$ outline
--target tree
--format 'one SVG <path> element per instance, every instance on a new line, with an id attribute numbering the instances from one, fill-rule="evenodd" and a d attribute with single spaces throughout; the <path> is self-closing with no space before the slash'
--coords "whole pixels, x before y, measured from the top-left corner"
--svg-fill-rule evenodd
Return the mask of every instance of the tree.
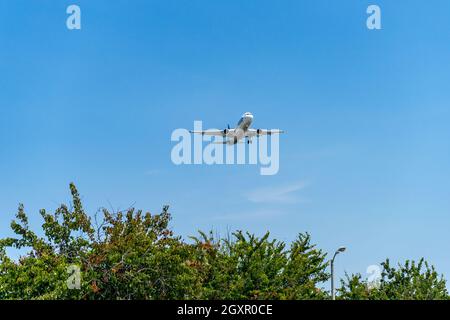
<path id="1" fill-rule="evenodd" d="M 67 267 L 72 264 L 79 264 L 84 257 L 89 244 L 92 239 L 93 231 L 90 225 L 90 220 L 83 210 L 79 196 L 75 187 L 72 183 L 70 187 L 73 199 L 71 210 L 65 205 L 61 205 L 53 214 L 49 214 L 43 209 L 40 213 L 44 221 L 42 227 L 45 237 L 39 237 L 29 228 L 28 219 L 23 204 L 19 205 L 16 220 L 11 223 L 11 228 L 19 238 L 6 238 L 0 240 L 0 299 L 43 299 L 66 298 L 77 298 L 77 291 L 67 291 Z M 30 249 L 29 253 L 21 257 L 17 263 L 6 255 L 6 247 L 12 247 L 18 249 Z"/>
<path id="2" fill-rule="evenodd" d="M 0 299 L 173 299 L 194 296 L 191 291 L 195 290 L 195 278 L 191 269 L 185 263 L 189 247 L 172 234 L 168 227 L 170 216 L 167 206 L 159 216 L 130 209 L 125 212 L 111 213 L 105 209 L 101 210 L 103 215 L 102 222 L 94 226 L 89 218 L 84 212 L 78 192 L 75 186 L 71 184 L 72 203 L 69 207 L 62 205 L 51 215 L 44 210 L 40 211 L 43 221 L 42 227 L 45 237 L 39 237 L 30 229 L 23 205 L 20 205 L 16 217 L 11 226 L 17 237 L 0 239 Z M 78 265 L 82 272 L 81 286 L 79 290 L 70 290 L 66 283 L 68 278 L 67 268 L 72 265 Z M 31 250 L 16 262 L 7 256 L 6 247 Z"/>
<path id="3" fill-rule="evenodd" d="M 329 299 L 329 294 L 320 287 L 329 279 L 327 255 L 312 243 L 309 233 L 301 234 L 289 245 L 271 238 L 268 232 L 262 238 L 244 231 L 236 231 L 224 239 L 200 231 L 198 236 L 187 242 L 173 232 L 170 227 L 171 216 L 166 205 L 160 214 L 153 215 L 133 208 L 117 212 L 101 209 L 92 218 L 85 213 L 76 187 L 71 183 L 70 188 L 72 199 L 68 206 L 63 204 L 52 213 L 41 210 L 42 232 L 36 233 L 30 228 L 24 206 L 20 204 L 15 219 L 10 225 L 16 236 L 0 239 L 0 299 Z M 360 275 L 347 276 L 339 290 L 339 299 L 442 299 L 447 297 L 444 278 L 422 259 L 417 263 L 408 261 L 397 269 L 390 267 L 389 260 L 383 263 L 382 277 L 378 288 L 370 288 Z M 68 272 L 74 268 L 80 270 L 79 289 L 68 286 L 68 279 L 73 276 Z M 7 255 L 7 248 L 15 248 L 25 252 L 17 261 Z"/>
<path id="4" fill-rule="evenodd" d="M 448 299 L 448 294 L 445 279 L 435 271 L 434 266 L 430 266 L 422 257 L 418 263 L 408 260 L 403 264 L 398 264 L 397 268 L 391 267 L 389 259 L 381 264 L 382 268 L 381 277 L 375 285 L 363 280 L 360 274 L 352 275 L 346 275 L 346 279 L 341 281 L 341 288 L 337 290 L 341 299 L 398 300 L 429 300 Z"/>
<path id="5" fill-rule="evenodd" d="M 161 214 L 153 216 L 149 213 L 144 214 L 131 208 L 124 214 L 120 212 L 114 215 L 105 210 L 103 212 L 105 219 L 101 228 L 103 232 L 92 245 L 92 249 L 84 266 L 85 272 L 87 273 L 91 290 L 86 290 L 87 294 L 86 298 L 95 299 L 181 299 L 195 297 L 198 286 L 196 282 L 196 272 L 185 262 L 189 260 L 190 247 L 181 241 L 180 237 L 174 237 L 172 231 L 167 227 L 171 218 L 166 205 Z"/>
<path id="6" fill-rule="evenodd" d="M 187 243 L 175 236 L 169 226 L 171 216 L 166 205 L 160 215 L 152 215 L 133 208 L 120 212 L 112 213 L 105 209 L 100 210 L 100 222 L 96 213 L 94 224 L 84 210 L 76 186 L 70 184 L 72 199 L 70 206 L 62 205 L 52 214 L 41 209 L 43 237 L 39 237 L 30 229 L 23 205 L 20 205 L 16 217 L 11 226 L 17 237 L 0 240 L 0 298 L 5 299 L 303 299 L 326 298 L 326 293 L 318 289 L 318 285 L 328 279 L 326 255 L 312 245 L 308 234 L 300 234 L 297 240 L 292 243 L 289 250 L 283 242 L 269 239 L 268 232 L 261 239 L 252 234 L 237 231 L 228 239 L 217 239 L 200 231 L 200 239 L 194 238 L 193 243 Z M 82 273 L 79 291 L 67 287 L 68 266 L 77 265 Z M 16 262 L 7 256 L 6 247 L 31 250 Z"/>
<path id="7" fill-rule="evenodd" d="M 326 281 L 329 277 L 325 270 L 327 266 L 324 253 L 311 244 L 309 234 L 300 234 L 297 240 L 292 243 L 290 249 L 286 249 L 285 243 L 274 240 L 270 240 L 267 232 L 261 239 L 252 234 L 236 231 L 229 239 L 217 239 L 200 231 L 200 238 L 195 238 L 196 256 L 195 262 L 202 278 L 203 288 L 204 288 L 202 298 L 207 299 L 322 299 L 328 295 L 317 287 L 322 282 Z"/>

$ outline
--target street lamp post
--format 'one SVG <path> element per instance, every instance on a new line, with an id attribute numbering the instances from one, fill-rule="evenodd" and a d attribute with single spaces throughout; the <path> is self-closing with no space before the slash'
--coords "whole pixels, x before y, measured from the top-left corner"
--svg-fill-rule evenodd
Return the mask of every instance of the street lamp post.
<path id="1" fill-rule="evenodd" d="M 334 262 L 335 258 L 337 255 L 338 254 L 345 251 L 347 249 L 344 247 L 339 247 L 334 254 L 332 259 L 331 260 L 331 288 L 332 300 L 335 300 L 335 296 L 334 279 Z"/>

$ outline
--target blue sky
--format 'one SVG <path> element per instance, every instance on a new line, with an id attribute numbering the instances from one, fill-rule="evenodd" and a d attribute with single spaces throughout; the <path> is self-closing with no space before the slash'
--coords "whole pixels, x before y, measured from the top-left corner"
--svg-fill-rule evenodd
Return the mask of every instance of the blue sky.
<path id="1" fill-rule="evenodd" d="M 344 271 L 365 273 L 367 267 L 389 257 L 394 261 L 425 257 L 450 279 L 450 260 L 447 253 L 450 236 L 450 127 L 448 121 L 450 114 L 450 4 L 447 0 L 359 1 L 287 1 L 210 1 L 204 0 L 102 1 L 0 0 L 0 235 L 10 235 L 9 225 L 19 203 L 24 203 L 33 226 L 39 227 L 39 208 L 53 209 L 69 199 L 68 183 L 74 181 L 78 187 L 88 210 L 93 213 L 101 206 L 123 209 L 132 205 L 157 213 L 163 204 L 170 203 L 175 232 L 184 236 L 195 234 L 197 229 L 219 231 L 243 229 L 261 234 L 268 230 L 278 239 L 290 241 L 300 232 L 310 231 L 316 244 L 331 254 L 341 244 L 349 248 L 336 262 L 337 274 L 342 277 Z M 177 128 L 192 128 L 194 120 L 202 120 L 207 127 L 222 128 L 237 121 L 245 110 L 254 113 L 254 127 L 286 129 L 288 133 L 280 138 L 280 172 L 274 176 L 261 176 L 255 165 L 213 166 L 175 166 L 170 159 L 172 131 Z M 369 4 L 378 4 L 382 11 L 382 31 L 369 31 L 366 27 L 366 9 Z M 82 30 L 70 31 L 66 28 L 66 7 L 74 3 L 82 8 Z"/>

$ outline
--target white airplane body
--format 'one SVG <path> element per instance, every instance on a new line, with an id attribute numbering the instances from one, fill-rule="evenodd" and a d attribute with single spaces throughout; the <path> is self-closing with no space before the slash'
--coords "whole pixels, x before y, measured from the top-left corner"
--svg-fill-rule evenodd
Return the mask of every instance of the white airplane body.
<path id="1" fill-rule="evenodd" d="M 283 130 L 275 129 L 254 129 L 250 128 L 253 121 L 253 115 L 249 112 L 245 112 L 237 124 L 236 128 L 230 128 L 228 125 L 228 129 L 220 130 L 211 129 L 203 131 L 190 131 L 191 133 L 198 134 L 213 136 L 222 136 L 225 140 L 222 142 L 215 142 L 213 143 L 226 144 L 233 145 L 240 142 L 243 138 L 247 138 L 247 143 L 252 143 L 252 137 L 258 137 L 262 135 L 280 134 L 285 132 Z"/>

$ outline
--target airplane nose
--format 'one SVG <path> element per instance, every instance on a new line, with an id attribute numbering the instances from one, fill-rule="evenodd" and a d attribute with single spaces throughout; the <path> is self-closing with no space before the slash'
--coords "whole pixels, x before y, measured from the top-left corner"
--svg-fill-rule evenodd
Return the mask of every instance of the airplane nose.
<path id="1" fill-rule="evenodd" d="M 252 120 L 253 119 L 253 115 L 249 112 L 247 112 L 243 114 L 242 117 L 244 119 L 248 119 Z"/>

